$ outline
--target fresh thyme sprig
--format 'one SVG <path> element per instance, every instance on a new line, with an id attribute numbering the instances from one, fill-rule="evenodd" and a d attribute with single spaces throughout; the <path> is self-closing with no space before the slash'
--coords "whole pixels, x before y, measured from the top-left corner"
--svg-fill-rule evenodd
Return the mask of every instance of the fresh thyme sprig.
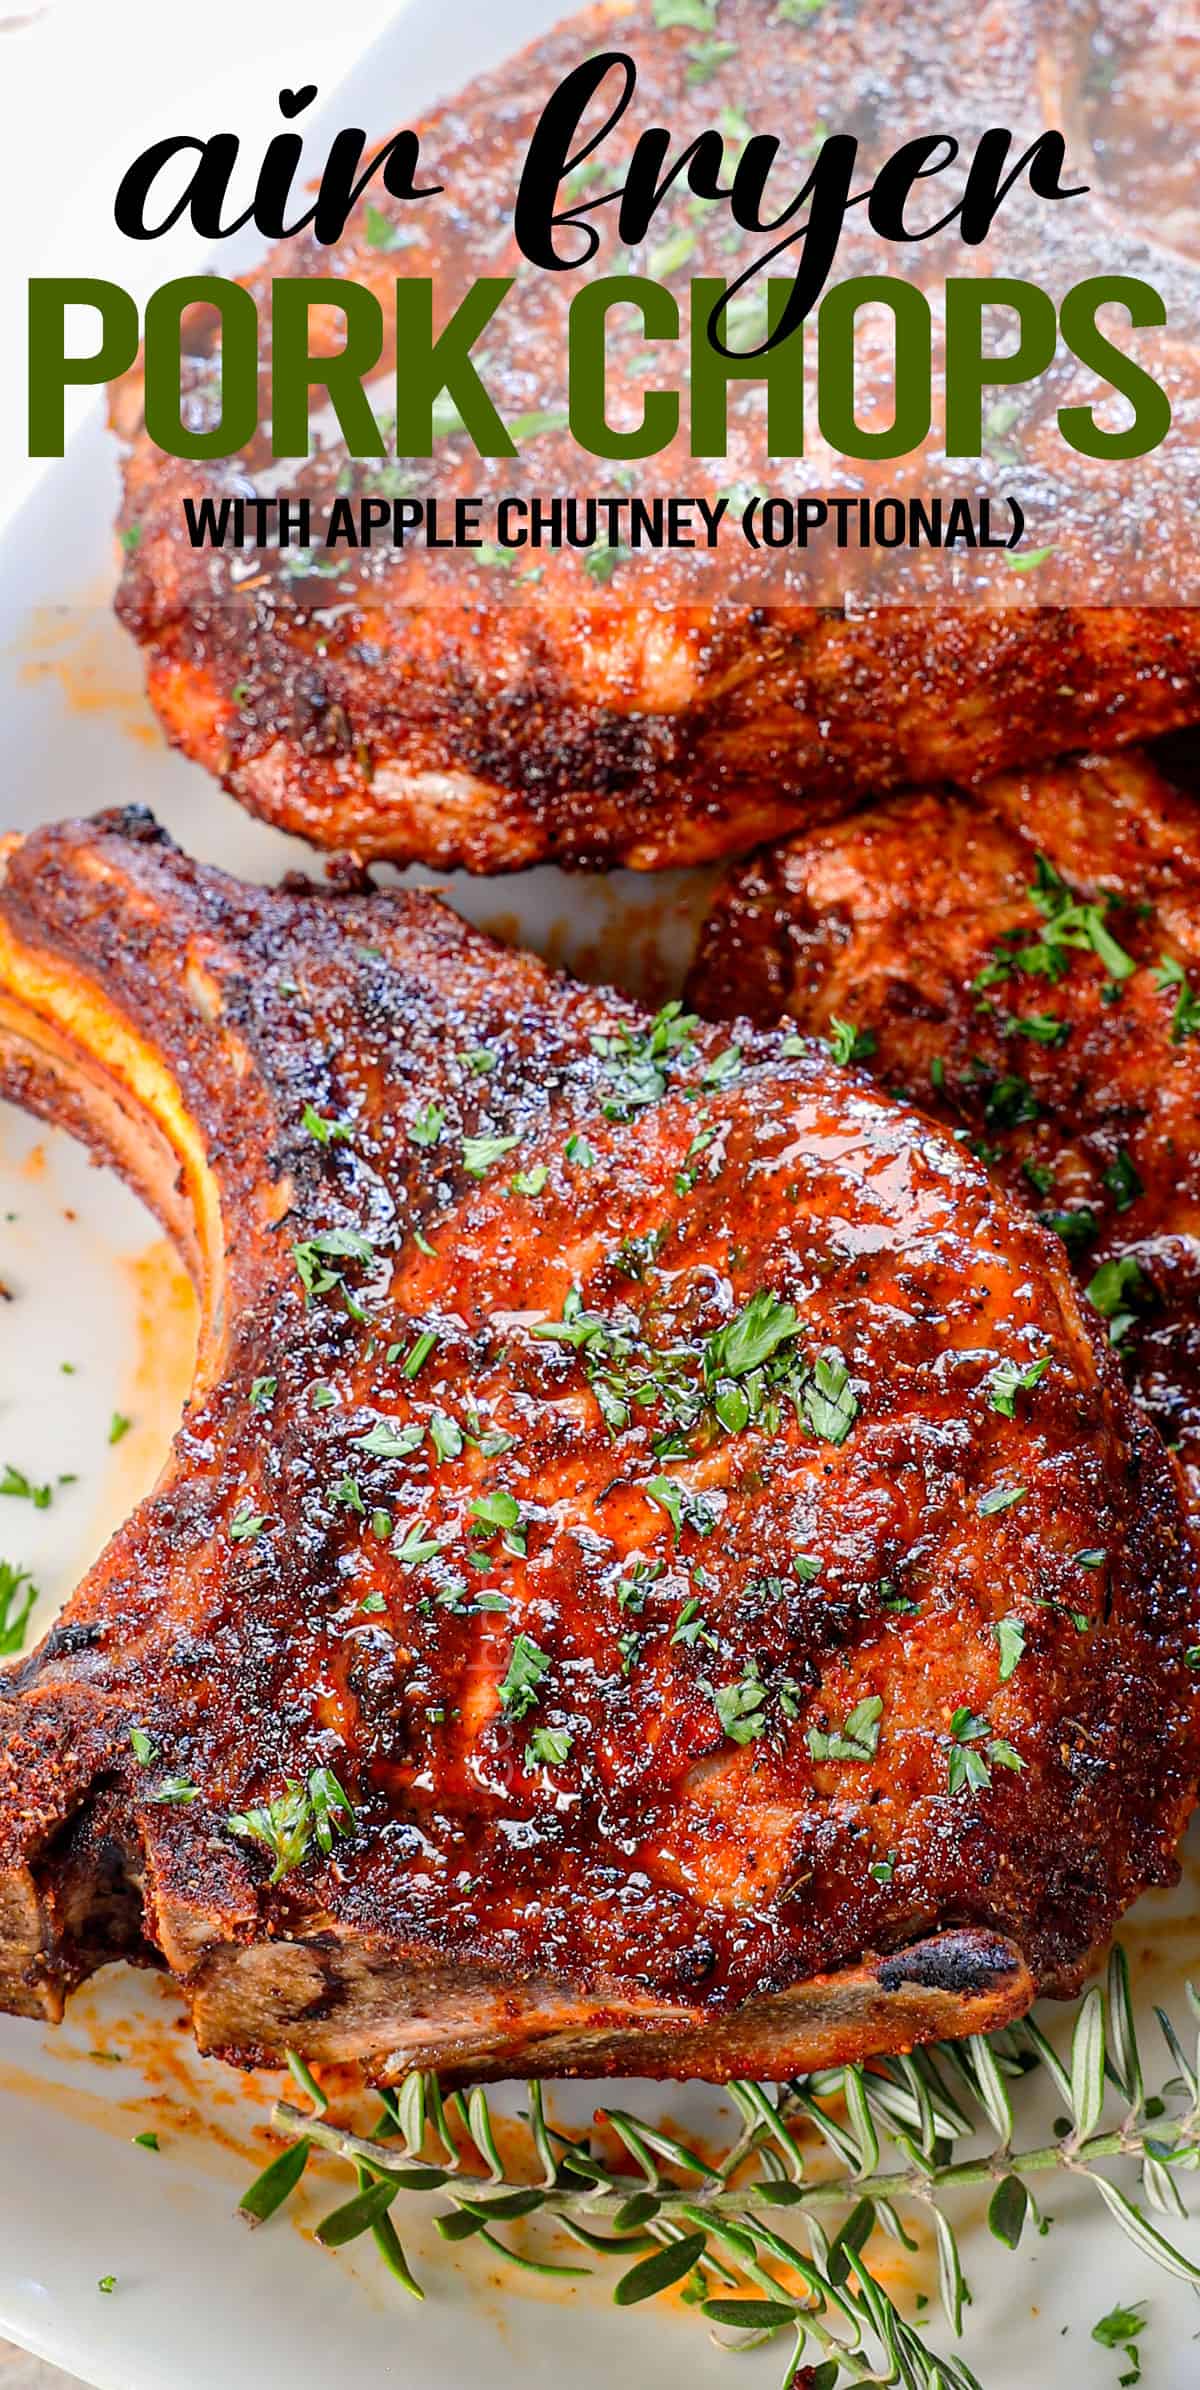
<path id="1" fill-rule="evenodd" d="M 1170 2020 L 1156 2011 L 1174 2071 L 1158 2092 L 1146 2094 L 1124 1952 L 1113 1951 L 1105 1990 L 1094 1986 L 1078 2004 L 1065 2063 L 1032 2018 L 994 2034 L 810 2075 L 775 2089 L 744 2080 L 728 2087 L 742 2127 L 719 2163 L 617 2107 L 596 2112 L 626 2158 L 607 2164 L 589 2135 L 574 2137 L 548 2124 L 540 2084 L 530 2083 L 527 2119 L 533 2163 L 516 2174 L 505 2168 L 485 2091 L 442 2095 L 436 2076 L 416 2073 L 383 2097 L 380 2118 L 368 2137 L 331 2123 L 326 2098 L 306 2066 L 290 2061 L 311 2108 L 279 2102 L 272 2128 L 290 2144 L 247 2192 L 241 2207 L 257 2223 L 274 2213 L 297 2185 L 314 2148 L 352 2165 L 358 2188 L 317 2227 L 321 2244 L 337 2248 L 368 2232 L 400 2283 L 420 2297 L 390 2214 L 401 2192 L 442 2195 L 437 2229 L 450 2243 L 477 2237 L 516 2267 L 551 2274 L 592 2272 L 513 2249 L 503 2228 L 538 2215 L 563 2229 L 595 2259 L 621 2265 L 612 2297 L 628 2307 L 682 2284 L 682 2294 L 738 2350 L 777 2339 L 788 2347 L 782 2390 L 789 2390 L 805 2361 L 812 2390 L 831 2390 L 842 2381 L 926 2390 L 979 2390 L 961 2356 L 933 2352 L 883 2288 L 864 2252 L 876 2227 L 913 2250 L 900 2209 L 923 2215 L 937 2243 L 941 2305 L 957 2337 L 969 2293 L 948 2205 L 959 2191 L 989 2187 L 988 2224 L 997 2241 L 1015 2249 L 1026 2226 L 1045 2231 L 1029 2182 L 1040 2175 L 1085 2177 L 1128 2238 L 1167 2271 L 1200 2288 L 1200 2269 L 1164 2235 L 1106 2169 L 1111 2161 L 1139 2167 L 1142 2203 L 1168 2217 L 1186 2216 L 1177 2176 L 1200 2169 L 1200 2055 L 1190 2061 Z M 1061 2110 L 1049 2139 L 1019 2143 L 1011 2090 L 1024 2077 L 1037 2078 Z M 1187 1987 L 1193 2025 L 1200 2021 L 1200 1998 Z"/>

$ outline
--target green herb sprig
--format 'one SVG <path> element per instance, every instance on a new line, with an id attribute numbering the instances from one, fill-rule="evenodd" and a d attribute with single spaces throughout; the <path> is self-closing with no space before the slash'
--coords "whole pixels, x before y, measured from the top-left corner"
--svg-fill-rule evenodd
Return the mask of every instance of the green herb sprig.
<path id="1" fill-rule="evenodd" d="M 1116 1949 L 1104 1988 L 1094 1985 L 1075 2008 L 1068 2054 L 1061 2058 L 1032 2017 L 997 2033 L 801 2077 L 777 2088 L 743 2080 L 728 2086 L 741 2126 L 718 2161 L 617 2107 L 597 2111 L 596 2121 L 622 2148 L 624 2161 L 606 2162 L 590 2134 L 569 2135 L 548 2124 L 539 2083 L 527 2087 L 532 2164 L 516 2172 L 502 2161 L 485 2091 L 442 2095 L 436 2075 L 416 2073 L 383 2097 L 382 2115 L 369 2139 L 330 2123 L 324 2096 L 298 2060 L 291 2062 L 313 2105 L 276 2104 L 271 2125 L 289 2145 L 247 2192 L 241 2207 L 260 2222 L 292 2194 L 315 2148 L 348 2162 L 359 2187 L 318 2225 L 317 2240 L 336 2248 L 370 2231 L 402 2286 L 421 2297 L 391 2218 L 401 2193 L 439 2198 L 438 2231 L 450 2243 L 476 2238 L 517 2268 L 556 2276 L 618 2266 L 613 2301 L 631 2307 L 683 2283 L 683 2298 L 737 2351 L 776 2341 L 785 2352 L 784 2390 L 809 2363 L 813 2390 L 848 2382 L 926 2390 L 980 2390 L 962 2355 L 935 2351 L 896 2306 L 874 2272 L 867 2252 L 876 2229 L 914 2249 L 904 2217 L 924 2219 L 937 2241 L 941 2309 L 953 2335 L 960 2337 L 969 2294 L 951 2210 L 959 2193 L 989 2192 L 988 2228 L 1001 2245 L 1015 2250 L 1027 2229 L 1045 2230 L 1031 2182 L 1076 2179 L 1089 2183 L 1121 2232 L 1164 2270 L 1200 2289 L 1200 2268 L 1142 2212 L 1185 2216 L 1179 2178 L 1200 2168 L 1200 2070 L 1160 2012 L 1172 2072 L 1157 2092 L 1146 2093 L 1125 1955 Z M 592 2262 L 567 2267 L 511 2245 L 504 2227 L 538 2216 L 566 2231 Z M 1050 2093 L 1059 2114 L 1050 2139 L 1021 2140 L 1016 2103 L 1024 2079 Z M 1115 2174 L 1139 2171 L 1139 2204 Z M 1194 2030 L 1200 1999 L 1187 1987 Z"/>

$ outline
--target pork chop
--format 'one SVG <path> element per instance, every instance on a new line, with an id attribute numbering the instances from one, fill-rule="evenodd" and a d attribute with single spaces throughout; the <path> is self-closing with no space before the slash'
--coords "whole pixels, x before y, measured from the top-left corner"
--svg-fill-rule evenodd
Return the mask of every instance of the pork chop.
<path id="1" fill-rule="evenodd" d="M 1010 1193 L 1062 1236 L 1078 1279 L 1106 1320 L 1129 1376 L 1200 1495 L 1200 804 L 1145 757 L 1124 754 L 1000 777 L 975 794 L 923 790 L 766 853 L 730 878 L 709 915 L 689 984 L 690 999 L 708 1014 L 770 1022 L 787 1012 L 807 1031 L 833 1037 L 871 1072 L 967 1139 Z"/>
<path id="2" fill-rule="evenodd" d="M 521 2071 L 765 2077 L 998 2023 L 1077 1978 L 1138 1890 L 1170 1876 L 1197 1769 L 1197 1585 L 1173 1472 L 1074 1291 L 1060 1243 L 1010 1205 L 969 1151 L 811 1044 L 702 1026 L 672 1005 L 656 1018 L 493 944 L 426 895 L 249 888 L 187 861 L 142 814 L 42 829 L 12 846 L 0 903 L 0 1018 L 4 1089 L 89 1138 L 144 1192 L 191 1262 L 203 1297 L 196 1384 L 162 1479 L 99 1560 L 39 1649 L 0 1678 L 0 2002 L 53 2018 L 72 1984 L 112 1956 L 165 1961 L 186 1993 L 200 2044 L 249 2065 L 282 2052 L 361 2060 L 383 2080 L 424 2064 L 467 2079 Z"/>
<path id="3" fill-rule="evenodd" d="M 1049 14 L 1016 0 L 990 10 L 986 44 L 957 0 L 935 0 L 920 13 L 827 0 L 818 14 L 754 0 L 709 0 L 690 12 L 619 0 L 582 13 L 421 124 L 423 178 L 445 192 L 414 207 L 371 187 L 333 253 L 298 233 L 247 279 L 265 319 L 275 276 L 351 278 L 376 294 L 387 327 L 376 409 L 387 415 L 397 272 L 435 277 L 439 326 L 479 274 L 517 276 L 503 315 L 480 344 L 498 414 L 520 430 L 516 460 L 483 463 L 459 430 L 439 433 L 436 458 L 350 462 L 334 424 L 308 467 L 273 463 L 265 435 L 229 461 L 173 462 L 146 437 L 140 369 L 117 388 L 113 416 L 126 444 L 120 617 L 144 649 L 149 692 L 169 737 L 261 817 L 322 847 L 489 873 L 544 861 L 657 868 L 735 855 L 845 809 L 866 792 L 947 776 L 962 781 L 1087 745 L 1106 749 L 1195 719 L 1200 711 L 1200 615 L 1177 602 L 1194 513 L 1195 362 L 1181 338 L 1142 332 L 1138 357 L 1170 382 L 1178 429 L 1161 453 L 1137 468 L 1157 537 L 1140 548 L 1138 589 L 1167 561 L 1156 607 L 1132 605 L 1130 560 L 1120 554 L 1120 468 L 1068 454 L 1055 411 L 1077 392 L 1061 359 L 1017 431 L 1020 393 L 994 402 L 983 462 L 925 455 L 857 462 L 843 472 L 820 437 L 802 460 L 771 464 L 760 382 L 730 385 L 728 455 L 693 459 L 684 431 L 658 458 L 616 466 L 589 458 L 564 430 L 568 308 L 584 276 L 529 268 L 511 238 L 514 200 L 533 127 L 558 79 L 597 50 L 628 50 L 639 68 L 636 126 L 669 126 L 679 149 L 706 126 L 723 126 L 733 159 L 752 130 L 786 140 L 771 192 L 790 198 L 830 127 L 856 135 L 863 185 L 904 129 L 949 122 L 965 154 L 981 127 L 1014 123 L 1019 141 L 1062 119 Z M 992 554 L 975 609 L 964 600 L 960 557 L 889 557 L 888 604 L 874 603 L 881 561 L 835 545 L 779 559 L 768 607 L 743 599 L 737 563 L 715 581 L 703 554 L 609 550 L 450 556 L 422 549 L 248 554 L 189 546 L 182 503 L 305 488 L 318 523 L 347 488 L 381 497 L 665 493 L 927 494 L 1031 478 L 1030 523 L 1052 519 L 1053 541 L 1027 574 Z M 946 273 L 1022 274 L 1055 293 L 1092 273 L 1099 243 L 1108 275 L 1152 273 L 1174 326 L 1196 321 L 1195 269 L 1157 247 L 1153 160 L 1140 182 L 1141 207 L 1095 221 L 1084 205 L 1008 200 L 990 249 L 915 244 L 899 253 L 905 277 L 939 286 Z M 607 205 L 596 271 L 635 271 L 670 282 L 683 302 L 695 276 L 736 277 L 769 247 L 678 185 L 639 251 L 618 244 Z M 611 328 L 611 415 L 625 429 L 657 375 L 640 318 L 617 311 Z M 222 407 L 215 318 L 196 308 L 183 364 L 183 412 L 191 430 L 210 430 Z M 836 277 L 892 270 L 860 207 L 847 217 Z M 888 417 L 892 361 L 880 342 L 857 361 L 862 421 Z M 623 126 L 600 162 L 588 161 L 571 199 L 618 187 L 634 136 Z M 730 346 L 750 352 L 764 335 L 761 276 L 727 322 Z M 344 335 L 332 307 L 317 311 L 316 346 L 337 350 Z M 1100 187 L 1080 130 L 1076 180 Z M 262 412 L 269 413 L 270 354 L 263 334 Z M 1047 565 L 1069 602 L 1045 605 Z M 1088 12 L 1061 11 L 1064 35 Z"/>

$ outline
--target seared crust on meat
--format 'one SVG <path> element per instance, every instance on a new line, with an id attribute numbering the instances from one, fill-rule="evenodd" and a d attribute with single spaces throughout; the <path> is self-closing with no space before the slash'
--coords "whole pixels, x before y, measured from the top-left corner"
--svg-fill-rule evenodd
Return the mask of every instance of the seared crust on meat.
<path id="1" fill-rule="evenodd" d="M 897 608 L 854 619 L 797 608 L 719 620 L 689 608 L 654 618 L 655 658 L 688 693 L 677 709 L 655 706 L 644 612 L 511 598 L 494 615 L 478 595 L 399 619 L 370 611 L 341 617 L 334 635 L 321 615 L 299 616 L 276 582 L 240 604 L 201 597 L 213 560 L 187 554 L 176 559 L 188 593 L 181 616 L 152 630 L 143 604 L 153 556 L 126 567 L 120 611 L 147 647 L 148 690 L 171 741 L 210 769 L 256 816 L 319 847 L 347 848 L 363 856 L 497 874 L 543 861 L 652 869 L 717 861 L 843 812 L 866 792 L 952 774 L 963 781 L 1086 743 L 1119 745 L 1193 719 L 1200 710 L 1200 611 L 949 613 Z"/>
<path id="2" fill-rule="evenodd" d="M 1039 608 L 1037 575 L 1013 576 L 1003 555 L 989 558 L 991 612 L 914 603 L 901 558 L 891 605 L 868 605 L 862 557 L 830 546 L 826 575 L 811 558 L 781 560 L 770 606 L 742 602 L 735 574 L 715 583 L 702 558 L 627 555 L 601 588 L 578 553 L 475 560 L 414 550 L 320 555 L 307 573 L 272 551 L 246 557 L 188 547 L 183 496 L 226 498 L 280 486 L 265 440 L 227 463 L 173 463 L 147 441 L 138 372 L 117 388 L 113 416 L 127 443 L 120 617 L 145 650 L 149 692 L 169 737 L 265 820 L 323 847 L 492 874 L 543 861 L 656 868 L 732 856 L 847 808 L 865 793 L 947 776 L 964 781 L 1083 746 L 1110 748 L 1196 718 L 1200 708 L 1200 615 L 1171 606 L 1131 608 L 1128 575 L 1105 541 L 1117 521 L 1112 464 L 1070 459 L 1079 512 L 1061 495 L 1053 511 L 1055 561 L 1075 555 L 1091 608 Z M 302 472 L 316 514 L 348 481 L 376 495 L 606 492 L 622 484 L 553 426 L 564 392 L 567 309 L 581 276 L 525 268 L 510 237 L 513 200 L 533 124 L 558 78 L 598 48 L 628 47 L 639 63 L 638 125 L 670 125 L 679 140 L 743 106 L 752 60 L 755 128 L 792 138 L 777 175 L 792 191 L 822 125 L 858 133 L 864 176 L 881 158 L 918 74 L 923 122 L 944 106 L 967 155 L 972 127 L 995 124 L 998 91 L 1038 95 L 1031 45 L 1047 24 L 1021 0 L 992 9 L 984 46 L 956 0 L 936 0 L 922 12 L 917 62 L 911 14 L 827 1 L 818 30 L 764 14 L 763 0 L 721 0 L 722 59 L 701 80 L 694 27 L 661 28 L 643 1 L 589 10 L 425 120 L 421 153 L 446 196 L 401 209 L 376 190 L 333 254 L 297 234 L 247 280 L 264 312 L 274 275 L 345 275 L 375 291 L 390 326 L 395 272 L 435 275 L 440 323 L 479 273 L 521 273 L 487 349 L 487 384 L 506 423 L 539 420 L 514 462 L 483 463 L 463 439 L 439 440 L 436 462 L 350 466 L 336 440 Z M 760 387 L 734 385 L 727 459 L 692 459 L 684 438 L 637 470 L 637 488 L 710 495 L 762 481 L 766 449 Z M 674 278 L 740 272 L 768 244 L 760 237 L 731 259 L 723 211 L 689 208 L 681 190 L 676 217 L 656 221 L 642 266 L 652 271 L 669 228 L 683 258 Z M 1039 283 L 1064 288 L 1092 270 L 1094 231 L 1077 206 L 1031 203 Z M 1154 467 L 1177 476 L 1155 500 L 1156 543 L 1184 551 L 1197 501 L 1183 438 Z M 1040 491 L 1062 478 L 1055 408 L 1071 392 L 1056 371 L 1040 394 L 1024 461 Z M 185 376 L 187 421 L 204 427 L 218 409 L 211 339 L 198 311 Z M 926 496 L 935 471 L 918 457 L 855 465 L 849 489 Z M 1105 271 L 1142 273 L 1155 229 L 1152 187 L 1145 225 L 1106 225 Z M 1154 278 L 1175 323 L 1196 320 L 1195 275 L 1174 256 L 1153 252 Z M 820 494 L 830 489 L 828 452 L 773 469 L 772 486 Z M 852 213 L 837 271 L 880 272 L 879 245 Z M 890 404 L 890 367 L 883 353 L 860 360 L 863 409 Z M 964 271 L 958 246 L 904 251 L 907 275 Z M 1148 352 L 1185 413 L 1194 372 L 1185 354 Z M 613 384 L 647 347 L 639 320 L 616 319 Z M 1017 274 L 1014 226 L 1025 221 L 1019 192 L 1006 205 L 995 271 Z M 1060 122 L 1058 57 L 1048 60 L 1036 128 Z M 401 251 L 379 243 L 390 212 L 403 220 Z M 314 337 L 336 348 L 342 337 L 332 310 Z M 1058 30 L 1073 37 L 1086 12 L 1066 9 Z M 959 589 L 948 556 L 938 594 Z"/>
<path id="3" fill-rule="evenodd" d="M 786 1013 L 813 1034 L 828 1034 L 831 1015 L 853 1023 L 868 1070 L 971 1140 L 1009 1192 L 1061 1232 L 1077 1274 L 1110 1316 L 1128 1374 L 1200 1494 L 1200 1000 L 1200 917 L 1200 803 L 1144 757 L 1126 754 L 1000 777 L 975 793 L 923 790 L 761 855 L 729 878 L 707 919 L 689 984 L 690 998 L 712 1018 L 746 1015 L 763 1025 Z M 1095 911 L 1081 921 L 1067 913 L 1054 875 Z"/>
<path id="4" fill-rule="evenodd" d="M 645 1014 L 484 939 L 427 896 L 253 889 L 192 865 L 136 814 L 43 830 L 14 848 L 0 902 L 3 1085 L 111 1148 L 190 1252 L 206 1299 L 196 1387 L 161 1482 L 112 1542 L 40 1648 L 0 1680 L 0 1987 L 7 2007 L 54 2015 L 72 1982 L 114 1953 L 165 1958 L 188 1994 L 199 2039 L 249 2064 L 282 2050 L 361 2059 L 382 2078 L 433 2063 L 463 2078 L 523 2070 L 767 2076 L 1002 2021 L 1043 1988 L 1071 1987 L 1140 1888 L 1168 1878 L 1197 1773 L 1196 1582 L 1173 1473 L 1074 1292 L 1058 1241 L 1010 1206 L 969 1152 L 813 1047 Z M 269 1852 L 228 1825 L 327 1768 L 353 1804 L 272 1883 Z M 994 1398 L 1008 1365 L 1046 1364 L 1007 1412 Z"/>

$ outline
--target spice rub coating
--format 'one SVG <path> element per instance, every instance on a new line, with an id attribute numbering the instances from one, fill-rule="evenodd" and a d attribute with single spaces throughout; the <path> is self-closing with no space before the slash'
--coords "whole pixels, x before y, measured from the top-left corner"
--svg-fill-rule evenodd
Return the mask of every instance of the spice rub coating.
<path id="1" fill-rule="evenodd" d="M 0 1996 L 8 2007 L 54 2015 L 70 1983 L 113 1954 L 163 1958 L 186 1990 L 200 2042 L 251 2064 L 282 2050 L 360 2059 L 384 2079 L 420 2062 L 466 2077 L 516 2072 L 770 2074 L 1002 2021 L 1044 1987 L 1068 1988 L 1141 1886 L 1168 1878 L 1196 1775 L 1196 1583 L 1173 1473 L 1073 1287 L 1060 1242 L 1011 1206 L 969 1151 L 809 1042 L 643 1011 L 496 946 L 425 895 L 249 888 L 188 862 L 140 814 L 42 830 L 12 848 L 0 902 L 0 1012 L 5 1090 L 91 1135 L 149 1195 L 191 1259 L 205 1299 L 196 1385 L 162 1480 L 104 1553 L 40 1648 L 0 1680 Z"/>

